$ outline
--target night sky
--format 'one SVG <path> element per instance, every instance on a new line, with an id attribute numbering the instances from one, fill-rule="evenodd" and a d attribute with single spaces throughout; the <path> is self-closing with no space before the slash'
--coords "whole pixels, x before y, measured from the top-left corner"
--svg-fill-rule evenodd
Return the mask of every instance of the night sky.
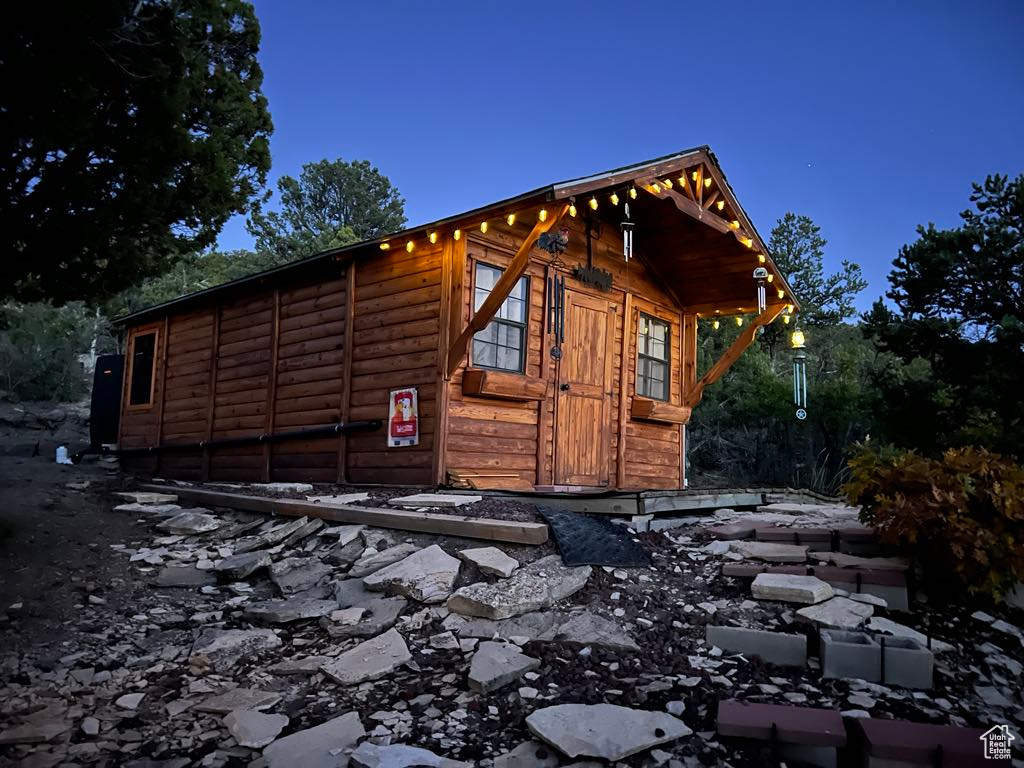
<path id="1" fill-rule="evenodd" d="M 325 158 L 368 159 L 390 177 L 404 195 L 409 224 L 422 223 L 550 183 L 709 144 L 745 208 L 766 240 L 776 219 L 789 210 L 812 217 L 829 241 L 827 264 L 849 259 L 861 264 L 871 284 L 857 303 L 863 309 L 886 290 L 886 275 L 900 245 L 913 240 L 917 224 L 955 225 L 968 200 L 971 182 L 995 172 L 1018 175 L 1024 168 L 1024 2 L 717 3 L 713 2 L 360 3 L 256 1 L 263 32 L 261 58 L 274 125 L 272 182 L 281 174 L 297 175 L 303 163 Z M 251 247 L 242 216 L 234 219 L 219 238 L 222 248 Z"/>

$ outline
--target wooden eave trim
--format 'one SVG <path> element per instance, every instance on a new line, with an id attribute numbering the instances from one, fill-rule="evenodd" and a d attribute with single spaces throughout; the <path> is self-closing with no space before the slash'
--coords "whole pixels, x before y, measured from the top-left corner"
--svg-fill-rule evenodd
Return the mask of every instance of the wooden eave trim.
<path id="1" fill-rule="evenodd" d="M 567 183 L 557 184 L 552 187 L 554 199 L 560 200 L 635 181 L 638 177 L 670 174 L 684 168 L 693 166 L 695 158 L 706 157 L 705 151 L 699 148 L 675 155 L 661 161 L 627 167 L 615 172 L 588 177 Z"/>

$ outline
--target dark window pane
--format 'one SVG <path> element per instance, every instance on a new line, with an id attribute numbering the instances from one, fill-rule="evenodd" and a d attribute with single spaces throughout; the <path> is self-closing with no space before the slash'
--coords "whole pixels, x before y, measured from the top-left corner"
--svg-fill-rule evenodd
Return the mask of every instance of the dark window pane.
<path id="1" fill-rule="evenodd" d="M 156 336 L 155 332 L 133 337 L 132 349 L 131 378 L 130 386 L 129 399 L 129 405 L 148 405 L 151 401 L 152 380 L 154 369 L 154 359 Z"/>

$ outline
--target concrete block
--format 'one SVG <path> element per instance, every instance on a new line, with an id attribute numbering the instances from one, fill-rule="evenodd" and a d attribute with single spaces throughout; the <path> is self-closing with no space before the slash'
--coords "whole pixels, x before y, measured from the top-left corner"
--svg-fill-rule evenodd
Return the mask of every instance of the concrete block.
<path id="1" fill-rule="evenodd" d="M 784 543 L 800 545 L 831 545 L 832 539 L 832 533 L 830 529 L 820 528 L 778 527 L 764 527 L 755 530 L 755 538 L 759 541 Z"/>
<path id="2" fill-rule="evenodd" d="M 822 630 L 820 634 L 821 640 L 820 654 L 822 663 L 822 677 L 827 678 L 857 678 L 872 682 L 881 682 L 881 658 L 880 647 L 871 636 L 864 633 L 835 630 Z"/>
<path id="3" fill-rule="evenodd" d="M 878 643 L 884 656 L 883 684 L 919 689 L 927 689 L 932 688 L 934 660 L 933 653 L 912 638 L 898 637 L 878 637 Z"/>
<path id="4" fill-rule="evenodd" d="M 782 666 L 805 666 L 807 651 L 807 640 L 805 635 L 779 633 L 746 628 L 708 625 L 706 629 L 706 640 L 708 644 L 716 646 L 727 652 L 760 656 L 765 662 Z"/>

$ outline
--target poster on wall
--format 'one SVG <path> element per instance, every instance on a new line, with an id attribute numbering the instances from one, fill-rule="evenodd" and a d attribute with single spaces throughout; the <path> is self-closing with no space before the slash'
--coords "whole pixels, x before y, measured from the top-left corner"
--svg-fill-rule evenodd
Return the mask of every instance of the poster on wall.
<path id="1" fill-rule="evenodd" d="M 391 390 L 389 396 L 388 447 L 397 447 L 418 445 L 419 439 L 418 400 L 417 387 Z"/>

